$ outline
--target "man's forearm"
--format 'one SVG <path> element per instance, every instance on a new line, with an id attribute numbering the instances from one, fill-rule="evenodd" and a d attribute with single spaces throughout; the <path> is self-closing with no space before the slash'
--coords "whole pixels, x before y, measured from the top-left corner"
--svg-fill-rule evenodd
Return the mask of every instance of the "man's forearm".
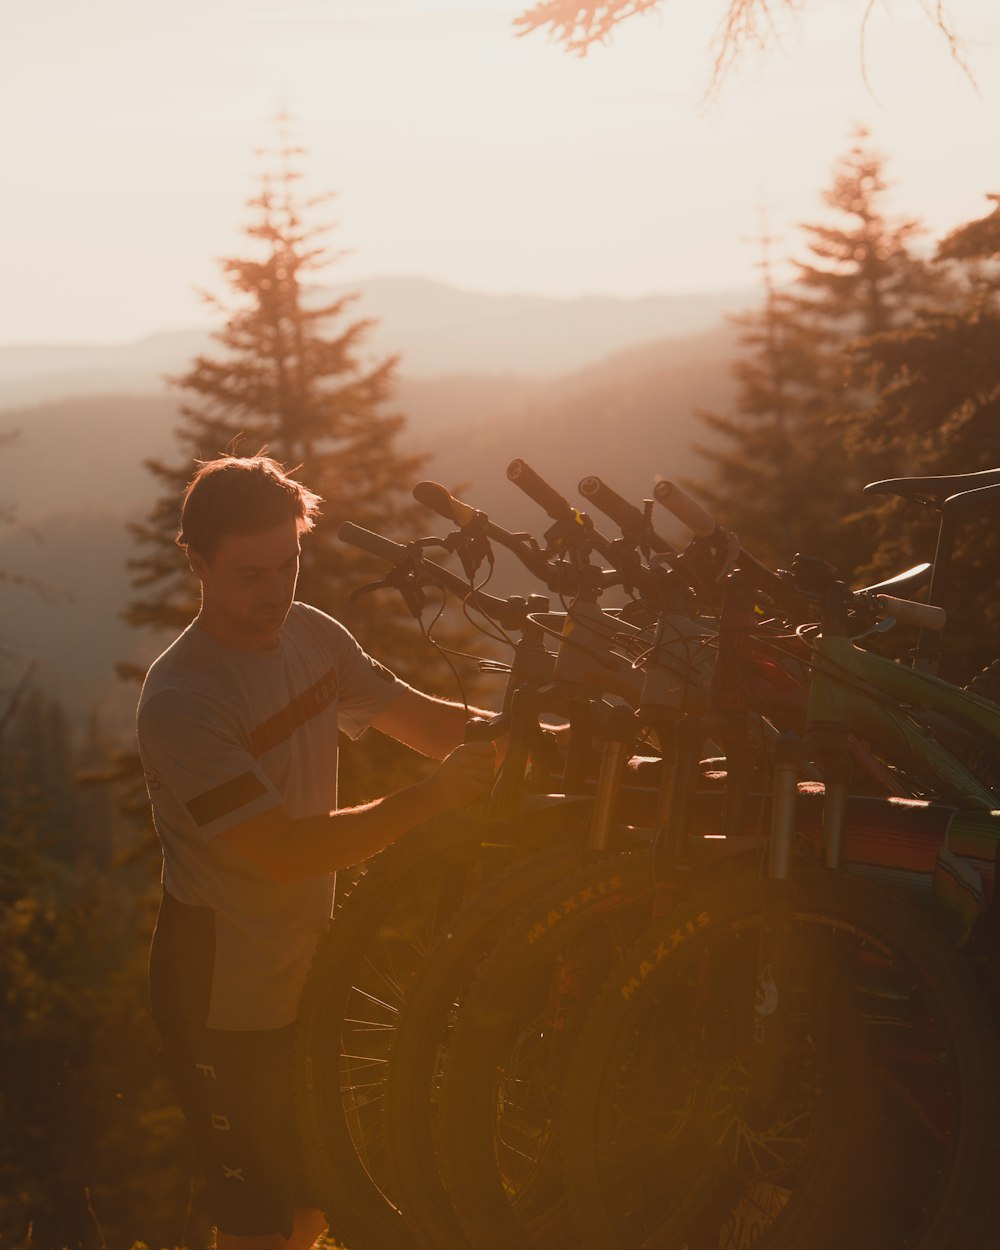
<path id="1" fill-rule="evenodd" d="M 463 741 L 467 715 L 463 705 L 426 695 L 419 691 L 410 689 L 405 691 L 372 722 L 376 728 L 430 758 L 442 759 Z M 468 716 L 490 719 L 497 713 L 469 707 Z"/>
<path id="2" fill-rule="evenodd" d="M 326 815 L 292 818 L 283 806 L 270 809 L 219 835 L 230 847 L 275 881 L 287 882 L 318 876 L 361 862 L 428 819 L 486 797 L 494 777 L 495 751 L 490 742 L 459 746 L 428 778 L 356 808 L 342 809 Z"/>
<path id="3" fill-rule="evenodd" d="M 291 819 L 281 840 L 280 860 L 272 873 L 278 880 L 293 880 L 319 875 L 355 865 L 374 855 L 404 833 L 446 810 L 449 805 L 440 797 L 431 778 L 356 807 L 338 810 L 325 816 Z"/>

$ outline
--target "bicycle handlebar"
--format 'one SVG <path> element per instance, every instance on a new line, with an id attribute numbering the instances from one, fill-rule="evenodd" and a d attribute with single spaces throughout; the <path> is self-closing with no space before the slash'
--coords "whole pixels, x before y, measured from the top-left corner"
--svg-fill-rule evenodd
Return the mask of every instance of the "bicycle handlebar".
<path id="1" fill-rule="evenodd" d="M 504 626 L 512 622 L 512 610 L 515 616 L 523 615 L 522 600 L 515 611 L 510 602 L 479 590 L 474 590 L 458 576 L 442 566 L 417 555 L 420 569 L 429 581 L 473 604 L 486 615 Z M 350 522 L 344 522 L 338 530 L 338 539 L 396 566 L 415 555 L 409 548 Z"/>
<path id="2" fill-rule="evenodd" d="M 583 478 L 578 485 L 579 492 L 594 506 L 611 518 L 624 534 L 630 536 L 641 534 L 645 526 L 645 519 L 640 509 L 606 485 L 600 477 L 591 475 Z M 650 527 L 649 532 L 649 544 L 651 549 L 661 554 L 675 554 L 675 548 Z"/>
<path id="3" fill-rule="evenodd" d="M 691 529 L 698 538 L 707 538 L 726 533 L 711 514 L 674 482 L 661 478 L 654 485 L 654 498 L 664 507 Z M 740 545 L 738 553 L 738 561 L 741 566 L 753 572 L 760 581 L 762 587 L 775 586 L 779 580 L 774 571 L 762 563 Z"/>
<path id="4" fill-rule="evenodd" d="M 418 483 L 413 487 L 412 494 L 415 500 L 445 519 L 453 522 L 461 527 L 468 526 L 475 518 L 478 512 L 473 507 L 457 499 L 443 486 L 436 482 L 426 480 Z"/>
<path id="5" fill-rule="evenodd" d="M 516 535 L 495 523 L 469 504 L 456 499 L 440 484 L 430 481 L 423 481 L 414 486 L 412 493 L 416 500 L 445 519 L 453 522 L 464 528 L 479 516 L 484 519 L 486 536 L 513 553 L 529 571 L 555 594 L 578 594 L 581 584 L 580 575 L 570 566 L 549 561 L 527 535 Z M 603 570 L 601 585 L 614 585 L 617 578 L 616 570 Z"/>
<path id="6" fill-rule="evenodd" d="M 719 528 L 718 523 L 710 514 L 675 483 L 661 478 L 654 485 L 654 498 L 699 537 L 709 537 Z"/>
<path id="7" fill-rule="evenodd" d="M 514 459 L 507 466 L 507 477 L 545 511 L 552 520 L 557 521 L 574 520 L 576 512 L 565 498 L 546 482 L 522 459 Z"/>
<path id="8" fill-rule="evenodd" d="M 342 541 L 359 548 L 389 563 L 399 563 L 409 555 L 407 547 L 350 522 L 343 522 L 338 531 L 338 538 Z"/>

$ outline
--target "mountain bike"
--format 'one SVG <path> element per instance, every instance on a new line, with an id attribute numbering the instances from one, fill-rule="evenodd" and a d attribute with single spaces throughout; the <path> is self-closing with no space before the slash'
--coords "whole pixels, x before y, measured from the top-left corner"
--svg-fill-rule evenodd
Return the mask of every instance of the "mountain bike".
<path id="1" fill-rule="evenodd" d="M 517 861 L 531 859 L 526 879 L 535 889 L 574 866 L 580 845 L 588 839 L 602 845 L 610 824 L 610 807 L 593 817 L 594 799 L 584 796 L 593 736 L 603 713 L 597 697 L 608 689 L 623 699 L 642 679 L 617 644 L 642 639 L 641 629 L 595 611 L 600 589 L 620 576 L 613 570 L 592 569 L 582 555 L 582 527 L 575 523 L 554 560 L 533 543 L 490 524 L 488 534 L 458 534 L 450 545 L 472 569 L 483 549 L 480 539 L 501 537 L 556 594 L 575 596 L 561 620 L 563 636 L 555 656 L 540 645 L 545 631 L 531 620 L 547 604 L 514 596 L 506 601 L 495 599 L 425 558 L 427 543 L 407 548 L 353 526 L 342 527 L 341 537 L 392 563 L 384 584 L 394 587 L 419 611 L 426 586 L 444 587 L 505 630 L 520 630 L 500 719 L 487 732 L 511 729 L 506 759 L 488 807 L 414 832 L 373 859 L 340 905 L 315 958 L 302 1000 L 297 1071 L 299 1114 L 311 1164 L 330 1206 L 334 1231 L 354 1247 L 409 1245 L 410 1233 L 390 1193 L 391 1178 L 385 1161 L 381 1104 L 385 1072 L 398 1009 L 435 936 L 445 932 L 462 902 Z M 550 710 L 566 712 L 571 725 L 562 797 L 525 793 L 524 764 L 543 742 L 537 723 L 544 689 Z"/>
<path id="2" fill-rule="evenodd" d="M 410 1235 L 396 1202 L 384 1148 L 382 1098 L 398 1011 L 435 935 L 448 930 L 456 907 L 527 855 L 533 862 L 518 873 L 517 894 L 527 897 L 579 864 L 581 846 L 590 854 L 636 840 L 630 832 L 610 840 L 620 800 L 624 743 L 609 738 L 596 782 L 587 782 L 589 742 L 610 712 L 594 698 L 605 693 L 633 703 L 644 675 L 623 651 L 656 649 L 659 703 L 668 709 L 694 694 L 706 681 L 705 631 L 688 618 L 690 590 L 684 588 L 670 637 L 646 637 L 625 611 L 608 615 L 597 606 L 601 589 L 617 581 L 651 594 L 657 579 L 630 555 L 628 542 L 611 543 L 520 461 L 515 463 L 519 486 L 543 504 L 553 521 L 542 548 L 527 535 L 512 535 L 432 483 L 419 483 L 414 496 L 460 525 L 446 541 L 424 540 L 408 549 L 349 525 L 341 535 L 393 564 L 382 584 L 395 587 L 419 611 L 424 584 L 443 585 L 495 619 L 504 606 L 475 590 L 473 580 L 494 541 L 506 546 L 553 592 L 568 600 L 564 614 L 529 612 L 530 625 L 559 632 L 558 646 L 547 673 L 540 672 L 536 653 L 530 683 L 520 659 L 525 640 L 518 644 L 504 712 L 524 727 L 523 735 L 514 732 L 489 810 L 444 837 L 421 831 L 380 855 L 349 894 L 318 954 L 304 994 L 299 1062 L 301 1117 L 315 1167 L 336 1217 L 335 1230 L 354 1244 L 392 1245 Z M 539 687 L 550 677 L 569 719 L 571 744 L 563 782 L 564 797 L 525 796 L 521 779 L 529 734 L 537 729 Z M 462 584 L 425 560 L 426 548 L 436 543 L 459 555 L 469 582 Z M 592 566 L 592 550 L 607 554 L 612 570 Z M 697 564 L 705 567 L 713 546 L 702 542 Z M 652 825 L 651 810 L 640 814 L 643 829 Z M 421 882 L 428 896 L 421 903 L 416 887 Z M 387 929 L 397 934 L 391 945 L 384 940 Z M 590 788 L 594 799 L 575 797 Z M 703 677 L 693 681 L 691 663 Z"/>
<path id="3" fill-rule="evenodd" d="M 846 789 L 844 740 L 860 721 L 902 750 L 906 770 L 935 780 L 974 808 L 984 792 L 974 770 L 913 727 L 919 714 L 933 712 L 996 737 L 1000 710 L 944 682 L 862 651 L 849 638 L 875 625 L 876 607 L 859 601 L 813 563 L 799 578 L 799 588 L 822 602 L 821 632 L 809 638 L 814 657 L 807 734 L 784 742 L 777 757 L 766 865 L 760 879 L 695 894 L 644 936 L 610 976 L 589 1020 L 567 1078 L 560 1139 L 566 1149 L 568 1186 L 580 1245 L 627 1250 L 762 1245 L 800 1250 L 844 1244 L 929 1249 L 980 1245 L 993 1216 L 986 1195 L 997 1163 L 995 1030 L 956 938 L 910 899 L 842 873 Z M 799 760 L 817 760 L 828 778 L 820 866 L 800 867 L 794 834 Z M 982 813 L 974 818 L 985 831 L 996 819 Z"/>
<path id="4" fill-rule="evenodd" d="M 308 1089 L 307 1101 L 318 1141 L 317 1155 L 321 1158 L 327 1173 L 339 1168 L 345 1148 L 345 1135 L 338 1127 L 338 1112 L 335 1104 L 339 1092 L 334 1081 L 327 1079 L 340 1063 L 334 1064 L 334 1053 L 339 1042 L 350 1063 L 361 1065 L 361 1076 L 355 1068 L 346 1095 L 350 1105 L 348 1113 L 354 1138 L 347 1134 L 346 1150 L 354 1148 L 362 1164 L 363 1178 L 346 1165 L 342 1169 L 350 1186 L 349 1208 L 354 1195 L 359 1193 L 371 1196 L 368 1182 L 382 1171 L 381 1155 L 382 1145 L 380 1140 L 382 1117 L 379 1107 L 384 1080 L 382 1076 L 389 1052 L 386 1042 L 395 1035 L 394 1010 L 406 997 L 401 980 L 394 969 L 388 976 L 392 982 L 391 993 L 386 987 L 385 968 L 377 973 L 383 979 L 366 1001 L 384 1013 L 382 1018 L 373 1020 L 371 1011 L 358 1014 L 357 1027 L 360 1033 L 366 1034 L 366 1044 L 352 1060 L 353 1047 L 343 1048 L 342 1037 L 334 1037 L 335 1030 L 343 1028 L 342 996 L 338 999 L 339 990 L 329 996 L 334 1005 L 322 1008 L 318 1013 L 325 1022 L 322 1028 L 313 1030 L 315 1043 L 310 1054 L 303 1055 Z M 595 648 L 579 645 L 581 639 L 595 633 L 599 640 L 609 632 L 605 618 L 591 611 L 588 616 L 578 613 L 573 647 L 560 648 L 560 654 L 574 654 L 578 660 L 583 657 L 596 666 L 605 682 L 610 667 L 616 671 L 619 679 L 626 681 L 628 676 L 620 661 L 616 663 L 605 653 L 607 637 Z M 373 1229 L 379 1245 L 391 1244 L 388 1237 L 405 1236 L 398 1215 L 376 1184 L 376 1196 L 373 1204 L 364 1201 L 365 1210 L 359 1222 L 367 1237 Z M 390 914 L 402 904 L 399 895 L 388 892 L 388 902 L 378 902 L 368 914 L 362 905 L 365 898 L 379 898 L 378 880 L 368 877 L 372 889 L 353 892 L 348 901 L 352 903 L 352 915 L 364 917 L 360 930 L 371 934 L 377 930 L 380 914 Z M 343 963 L 358 965 L 359 960 L 372 960 L 363 940 L 344 944 L 350 951 L 342 960 L 339 956 L 331 957 L 331 965 L 317 975 L 316 984 L 320 987 L 319 996 L 327 995 L 330 987 L 337 985 L 337 968 Z M 426 927 L 425 934 L 440 930 L 438 922 L 443 918 L 445 923 L 458 899 L 467 895 L 467 889 L 442 891 L 433 869 L 431 873 L 429 889 L 432 899 L 442 893 L 451 897 L 451 902 L 435 918 L 435 923 Z M 555 583 L 561 593 L 573 593 L 580 583 L 572 581 L 573 568 L 560 565 Z M 405 864 L 399 859 L 400 872 L 388 864 L 384 879 L 389 883 L 413 870 L 414 865 L 425 863 L 419 848 L 413 862 Z M 471 849 L 469 865 L 463 866 L 458 873 L 467 887 L 475 878 L 475 871 L 465 875 L 470 866 L 481 868 L 474 844 Z M 396 580 L 400 589 L 413 593 L 412 581 L 417 575 L 410 566 Z M 577 826 L 571 833 L 579 841 L 581 828 L 606 823 L 605 817 L 595 821 L 581 818 L 577 813 Z M 399 559 L 400 549 L 391 545 L 378 551 L 383 556 L 387 551 L 402 566 L 405 562 Z M 571 537 L 584 527 L 575 515 L 569 525 L 569 533 Z M 325 1143 L 332 1133 L 337 1147 L 324 1155 Z M 325 1097 L 319 1097 L 316 1086 L 326 1080 L 329 1087 Z M 340 1210 L 340 1227 L 345 1227 L 343 1211 L 345 1203 L 338 1202 Z M 411 940 L 409 954 L 415 954 L 419 944 Z M 567 520 L 560 504 L 558 522 Z M 370 1044 L 373 1038 L 381 1038 L 382 1042 L 374 1048 Z M 448 872 L 454 876 L 455 865 L 449 865 Z M 542 884 L 544 878 L 540 874 L 536 879 L 537 884 Z M 604 787 L 605 795 L 612 793 L 613 788 Z M 342 924 L 341 937 L 345 937 L 346 929 Z M 364 1073 L 375 1078 L 363 1079 Z M 404 911 L 409 904 L 402 900 Z M 416 958 L 416 965 L 420 966 L 421 958 Z M 328 1076 L 317 1075 L 317 1069 Z M 593 652 L 587 658 L 588 648 Z"/>
<path id="5" fill-rule="evenodd" d="M 527 1210 L 545 1151 L 554 1098 L 542 1096 L 524 1114 L 503 1091 L 527 1088 L 527 1062 L 540 1072 L 536 1054 L 512 1058 L 522 1039 L 544 1033 L 557 1044 L 546 1053 L 544 1080 L 554 1097 L 553 1075 L 563 1066 L 558 1044 L 570 1042 L 573 1030 L 564 1018 L 557 1029 L 544 1027 L 556 961 L 563 960 L 586 972 L 590 988 L 596 989 L 627 934 L 648 922 L 655 892 L 647 855 L 624 855 L 586 867 L 576 886 L 556 886 L 550 903 L 531 907 L 532 922 L 519 922 L 520 936 L 504 939 L 505 955 L 489 956 L 470 995 L 469 1010 L 462 1009 L 446 1061 L 445 1127 L 439 1144 L 451 1198 L 447 1200 L 436 1173 L 428 1087 L 449 1029 L 453 1000 L 465 991 L 475 960 L 441 950 L 432 953 L 402 1013 L 389 1080 L 387 1119 L 393 1144 L 392 1157 L 410 1210 L 419 1211 L 430 1244 L 443 1245 L 455 1237 L 451 1205 L 455 1204 L 466 1235 L 477 1245 L 513 1244 L 536 1214 Z M 649 649 L 646 681 L 636 720 L 656 723 L 660 738 L 671 742 L 679 711 L 677 703 L 661 708 L 661 651 L 677 626 L 667 611 L 660 618 L 656 643 Z M 795 705 L 789 691 L 797 692 L 803 712 L 805 698 L 789 672 L 766 658 L 755 690 L 780 717 Z M 594 478 L 585 479 L 588 499 L 606 499 L 623 529 L 640 525 L 643 517 Z M 687 850 L 687 863 L 671 884 L 673 893 L 690 890 L 702 867 Z M 666 816 L 669 805 L 669 776 L 651 825 L 679 827 L 676 815 Z M 712 838 L 710 864 L 742 843 L 732 835 L 727 842 Z M 706 816 L 702 827 L 716 836 L 726 823 L 715 806 Z M 563 924 L 563 888 L 571 901 L 572 922 Z M 729 742 L 728 773 L 736 771 L 736 742 Z M 546 1243 L 553 1234 L 547 1223 L 534 1231 Z M 717 556 L 733 546 L 727 537 L 713 547 Z M 587 990 L 579 984 L 575 1012 L 586 1002 Z M 668 907 L 670 890 L 660 890 L 658 905 Z M 703 701 L 687 704 L 690 712 L 702 710 Z M 565 944 L 578 944 L 567 961 Z M 416 1136 L 417 1150 L 405 1148 Z M 591 943 L 585 954 L 578 943 Z"/>
<path id="6" fill-rule="evenodd" d="M 551 1118 L 558 1104 L 561 1073 L 572 1029 L 567 1026 L 567 995 L 560 996 L 558 1031 L 550 1026 L 552 984 L 566 981 L 565 966 L 574 967 L 576 1012 L 589 1001 L 579 982 L 583 972 L 595 976 L 621 946 L 622 935 L 648 918 L 657 898 L 651 866 L 640 856 L 621 856 L 584 870 L 572 887 L 561 885 L 516 921 L 482 969 L 476 985 L 469 992 L 446 1059 L 444 1161 L 450 1192 L 471 1243 L 478 1248 L 531 1244 L 557 1245 L 561 1200 L 558 1182 L 547 1189 L 538 1183 L 546 1154 L 551 1155 Z M 850 836 L 846 850 L 853 867 L 912 891 L 916 887 L 928 903 L 942 843 L 955 818 L 954 808 L 924 803 L 900 804 L 879 813 L 877 800 L 850 799 Z M 676 843 L 669 858 L 674 875 L 661 876 L 661 905 L 673 906 L 677 898 L 676 870 L 692 875 Z M 667 821 L 676 839 L 691 817 L 678 808 Z M 543 1061 L 539 1059 L 540 1038 L 555 1039 Z M 978 831 L 992 848 L 996 840 L 996 827 Z M 536 1088 L 530 1107 L 524 1093 L 533 1080 Z M 818 845 L 821 831 L 816 821 L 811 841 Z M 920 607 L 909 609 L 926 620 Z"/>
<path id="7" fill-rule="evenodd" d="M 396 1027 L 386 1090 L 386 1123 L 396 1191 L 420 1243 L 440 1249 L 465 1244 L 438 1174 L 437 1084 L 440 1056 L 463 995 L 489 947 L 513 915 L 538 895 L 546 883 L 522 877 L 515 870 L 476 896 L 450 929 L 447 940 L 435 944 L 410 988 Z M 692 614 L 691 569 L 679 577 L 675 565 L 653 578 L 636 566 L 629 553 L 640 547 L 678 555 L 645 524 L 639 513 L 597 479 L 588 479 L 601 493 L 601 506 L 640 524 L 615 545 L 603 540 L 603 555 L 618 565 L 623 577 L 642 586 L 644 609 L 657 623 L 641 657 L 643 681 L 639 721 L 627 705 L 614 710 L 609 718 L 586 852 L 592 861 L 613 847 L 611 839 L 593 832 L 610 821 L 640 823 L 631 841 L 646 845 L 669 787 L 669 777 L 662 768 L 656 803 L 641 803 L 622 786 L 625 764 L 643 727 L 652 730 L 662 750 L 669 747 L 674 724 L 683 710 L 703 707 L 712 665 L 711 631 Z M 556 523 L 579 524 L 564 498 L 532 474 L 532 494 Z M 470 523 L 472 511 L 425 486 L 414 494 L 456 522 Z M 704 543 L 695 560 L 703 577 L 720 554 Z M 511 466 L 523 486 L 528 471 L 522 460 Z M 571 869 L 582 863 L 580 856 L 557 879 L 572 879 Z M 716 843 L 706 844 L 713 857 L 724 849 Z"/>

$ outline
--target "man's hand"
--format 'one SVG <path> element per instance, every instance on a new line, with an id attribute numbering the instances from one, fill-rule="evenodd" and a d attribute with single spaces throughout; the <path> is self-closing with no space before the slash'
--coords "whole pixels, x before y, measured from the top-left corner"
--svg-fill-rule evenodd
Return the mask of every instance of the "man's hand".
<path id="1" fill-rule="evenodd" d="M 448 755 L 428 780 L 426 784 L 434 789 L 442 811 L 467 806 L 488 796 L 494 781 L 496 754 L 494 744 L 490 741 L 462 744 Z"/>
<path id="2" fill-rule="evenodd" d="M 340 809 L 328 815 L 297 818 L 290 817 L 284 805 L 270 809 L 218 835 L 227 844 L 274 880 L 288 882 L 331 872 L 363 861 L 423 822 L 451 810 L 467 806 L 487 796 L 493 784 L 495 753 L 492 741 L 458 745 L 427 779 L 355 808 Z"/>

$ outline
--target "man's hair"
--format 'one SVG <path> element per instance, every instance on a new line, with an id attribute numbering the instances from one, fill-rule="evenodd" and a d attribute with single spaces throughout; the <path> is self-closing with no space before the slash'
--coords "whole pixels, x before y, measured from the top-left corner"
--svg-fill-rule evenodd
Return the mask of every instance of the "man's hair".
<path id="1" fill-rule="evenodd" d="M 185 550 L 207 558 L 211 556 L 220 539 L 231 534 L 252 534 L 271 529 L 293 518 L 300 535 L 313 529 L 322 498 L 289 476 L 281 464 L 267 456 L 242 457 L 221 455 L 214 460 L 199 462 L 199 468 L 185 490 L 181 508 L 181 527 L 175 542 Z"/>

